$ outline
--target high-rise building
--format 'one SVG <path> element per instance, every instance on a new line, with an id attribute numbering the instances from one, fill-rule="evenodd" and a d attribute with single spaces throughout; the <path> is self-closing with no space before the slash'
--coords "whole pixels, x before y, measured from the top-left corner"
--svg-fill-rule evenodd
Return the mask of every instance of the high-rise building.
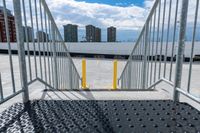
<path id="1" fill-rule="evenodd" d="M 10 42 L 16 42 L 16 33 L 15 22 L 14 17 L 11 12 L 11 11 L 7 9 L 7 14 L 9 33 L 10 38 Z M 4 15 L 3 7 L 0 6 L 0 42 L 7 42 L 6 29 Z"/>
<path id="2" fill-rule="evenodd" d="M 67 24 L 68 25 L 64 25 L 64 38 L 65 42 L 78 42 L 78 29 L 77 31 L 78 27 L 77 25 Z"/>
<path id="3" fill-rule="evenodd" d="M 23 26 L 24 40 L 25 43 L 27 40 L 25 40 L 28 39 L 28 42 L 34 41 L 33 40 L 32 34 L 33 30 L 32 27 L 28 26 L 27 27 Z M 26 37 L 26 29 L 27 31 L 27 38 Z"/>
<path id="4" fill-rule="evenodd" d="M 116 28 L 112 26 L 108 28 L 107 29 L 107 42 L 116 42 Z"/>
<path id="5" fill-rule="evenodd" d="M 87 25 L 86 28 L 86 38 L 87 42 L 95 42 L 95 26 L 91 25 Z"/>
<path id="6" fill-rule="evenodd" d="M 47 33 L 46 35 L 46 33 L 42 31 L 38 31 L 36 34 L 37 38 L 39 42 L 43 42 L 44 41 L 45 42 L 49 40 L 49 37 Z"/>
<path id="7" fill-rule="evenodd" d="M 87 25 L 86 28 L 86 38 L 87 42 L 101 42 L 101 29 L 92 25 Z"/>
<path id="8" fill-rule="evenodd" d="M 95 30 L 95 42 L 101 42 L 101 29 L 96 27 Z"/>

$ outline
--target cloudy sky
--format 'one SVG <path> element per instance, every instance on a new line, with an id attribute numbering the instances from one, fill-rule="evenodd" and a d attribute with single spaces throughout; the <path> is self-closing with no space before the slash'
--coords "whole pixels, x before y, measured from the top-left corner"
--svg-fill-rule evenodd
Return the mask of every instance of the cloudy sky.
<path id="1" fill-rule="evenodd" d="M 70 23 L 79 25 L 79 40 L 83 40 L 85 36 L 85 25 L 90 24 L 94 25 L 101 28 L 102 30 L 102 41 L 106 41 L 106 35 L 107 37 L 106 28 L 109 26 L 113 26 L 117 27 L 117 40 L 120 41 L 134 41 L 137 37 L 138 33 L 144 24 L 146 16 L 147 16 L 151 6 L 152 6 L 153 2 L 152 0 L 83 0 L 47 0 L 47 3 L 49 7 L 52 12 L 57 24 L 61 31 L 62 33 L 63 31 L 63 25 Z"/>
<path id="2" fill-rule="evenodd" d="M 106 27 L 113 26 L 117 27 L 117 41 L 133 41 L 137 40 L 139 34 L 143 26 L 153 4 L 154 4 L 154 0 L 46 0 L 48 6 L 62 35 L 63 35 L 63 25 L 69 24 L 77 24 L 79 31 L 79 41 L 85 40 L 85 25 L 91 24 L 98 27 L 102 29 L 102 41 L 106 41 L 107 37 Z M 197 0 L 190 0 L 189 3 L 188 18 L 187 25 L 187 29 L 186 36 L 187 40 L 192 40 L 194 20 L 196 5 Z M 171 13 L 172 11 L 170 22 L 170 38 L 172 39 L 174 24 L 175 13 L 176 5 L 176 1 L 172 0 L 172 4 Z M 197 29 L 196 40 L 200 40 L 200 14 L 198 14 L 197 21 Z M 6 0 L 7 8 L 13 12 L 13 0 Z M 165 20 L 167 20 L 169 15 L 169 4 L 170 0 L 167 0 L 166 9 Z M 181 2 L 179 2 L 178 13 L 178 18 L 177 23 L 180 18 L 181 6 Z M 24 0 L 27 10 L 29 10 L 29 2 L 25 2 L 28 0 Z M 27 11 L 27 17 L 29 27 L 30 25 L 30 16 Z M 163 10 L 164 0 L 161 0 L 161 13 Z M 167 28 L 167 22 L 165 21 L 165 27 L 164 32 L 166 35 Z M 32 3 L 35 0 L 31 0 Z M 0 6 L 3 4 L 0 2 Z M 159 19 L 162 20 L 162 17 Z M 162 21 L 159 22 L 162 24 Z"/>

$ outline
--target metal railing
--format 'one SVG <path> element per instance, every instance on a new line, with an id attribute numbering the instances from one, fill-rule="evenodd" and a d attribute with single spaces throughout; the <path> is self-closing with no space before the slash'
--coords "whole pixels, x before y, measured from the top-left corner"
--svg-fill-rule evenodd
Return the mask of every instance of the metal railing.
<path id="1" fill-rule="evenodd" d="M 5 86 L 2 82 L 4 76 L 8 76 L 8 73 L 1 72 L 0 79 L 0 104 L 14 97 L 22 92 L 24 101 L 25 102 L 29 100 L 29 96 L 28 87 L 37 81 L 43 83 L 47 89 L 57 89 L 61 90 L 66 89 L 79 89 L 80 87 L 81 78 L 72 60 L 58 28 L 46 3 L 45 0 L 13 0 L 13 3 L 7 2 L 6 0 L 2 0 L 1 5 L 2 3 L 3 14 L 2 14 L 4 22 L 0 24 L 5 28 L 6 36 L 6 40 L 8 47 L 9 61 L 9 65 L 6 66 L 9 67 L 11 76 L 5 80 L 10 80 L 11 78 L 12 87 L 3 87 Z M 16 34 L 12 35 L 12 36 L 16 36 L 17 40 L 18 52 L 18 60 L 13 54 L 12 48 L 15 43 L 11 42 L 11 30 L 13 30 L 13 26 L 16 30 Z M 20 73 L 20 78 L 19 75 L 17 80 L 16 71 Z M 12 89 L 12 93 L 8 92 L 4 92 L 9 89 Z M 14 62 L 15 62 L 20 63 L 18 68 Z M 20 85 L 15 86 L 17 81 Z M 13 10 L 14 14 L 11 14 Z M 3 39 L 2 36 L 1 34 L 1 39 Z M 8 8 L 11 10 L 9 12 Z M 3 80 L 6 82 L 11 82 L 7 81 Z"/>
<path id="2" fill-rule="evenodd" d="M 194 62 L 193 63 L 195 45 L 197 44 L 197 36 L 196 31 L 200 28 L 199 23 L 200 23 L 199 8 L 199 0 L 195 0 L 191 1 L 187 0 L 156 0 L 145 23 L 143 28 L 136 42 L 123 71 L 119 79 L 118 78 L 119 87 L 123 89 L 150 89 L 154 88 L 163 81 L 168 84 L 174 88 L 174 100 L 178 100 L 180 93 L 196 101 L 196 102 L 200 102 L 199 97 L 194 95 L 190 92 L 191 88 L 192 67 Z M 186 41 L 188 35 L 192 35 L 192 37 L 187 45 L 191 49 L 185 49 L 185 45 Z M 183 70 L 183 65 L 190 68 L 185 70 L 189 73 L 182 76 Z M 187 52 L 189 55 L 189 64 L 184 62 L 185 57 Z M 187 85 L 182 85 L 180 84 L 187 81 Z M 182 79 L 183 76 L 189 79 Z M 192 32 L 189 30 L 193 29 Z"/>

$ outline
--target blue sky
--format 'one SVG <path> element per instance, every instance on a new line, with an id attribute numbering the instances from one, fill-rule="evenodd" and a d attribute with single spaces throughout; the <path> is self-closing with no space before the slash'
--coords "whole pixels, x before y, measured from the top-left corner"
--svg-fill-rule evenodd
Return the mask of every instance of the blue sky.
<path id="1" fill-rule="evenodd" d="M 144 0 L 75 0 L 78 1 L 84 1 L 90 3 L 95 3 L 106 4 L 116 6 L 120 6 L 125 7 L 133 5 L 139 6 L 143 7 L 144 5 Z"/>

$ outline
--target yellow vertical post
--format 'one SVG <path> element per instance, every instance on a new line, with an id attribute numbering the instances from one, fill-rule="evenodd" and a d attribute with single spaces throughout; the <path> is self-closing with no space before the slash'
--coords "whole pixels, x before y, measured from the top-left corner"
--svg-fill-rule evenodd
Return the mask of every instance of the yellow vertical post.
<path id="1" fill-rule="evenodd" d="M 86 86 L 86 60 L 84 58 L 82 61 L 82 88 L 84 89 L 88 88 Z"/>
<path id="2" fill-rule="evenodd" d="M 117 89 L 117 60 L 114 60 L 114 62 L 113 67 L 114 65 L 113 72 L 113 88 L 114 90 Z"/>

